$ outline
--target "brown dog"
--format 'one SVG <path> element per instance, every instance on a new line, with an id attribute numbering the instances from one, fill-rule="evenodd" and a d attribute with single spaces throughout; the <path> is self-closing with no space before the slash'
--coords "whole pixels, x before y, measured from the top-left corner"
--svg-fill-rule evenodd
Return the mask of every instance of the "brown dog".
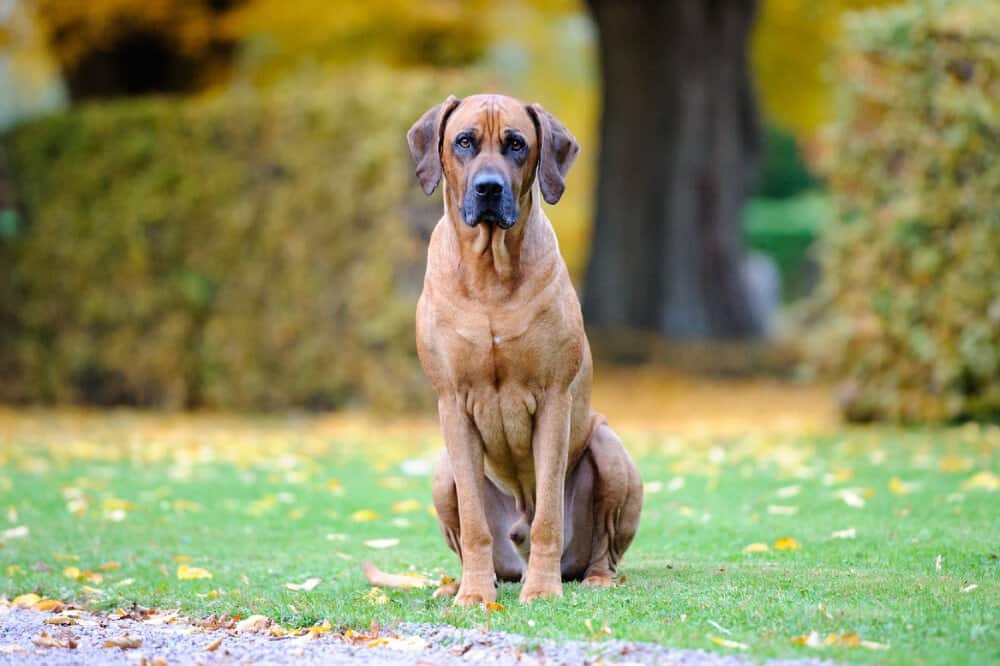
<path id="1" fill-rule="evenodd" d="M 520 601 L 561 594 L 562 580 L 582 580 L 586 585 L 610 586 L 618 561 L 636 533 L 643 495 L 638 471 L 616 435 L 590 406 L 591 358 L 578 300 L 540 199 L 554 205 L 563 193 L 565 176 L 579 149 L 567 128 L 536 104 L 529 106 L 506 96 L 478 95 L 459 100 L 453 97 L 426 112 L 407 133 L 421 188 L 430 195 L 444 175 L 444 214 L 431 236 L 424 288 L 417 308 L 417 343 L 422 366 L 437 392 L 439 416 L 446 446 L 435 471 L 433 493 L 442 533 L 463 564 L 455 604 L 466 605 L 495 601 L 495 580 L 524 581 Z"/>

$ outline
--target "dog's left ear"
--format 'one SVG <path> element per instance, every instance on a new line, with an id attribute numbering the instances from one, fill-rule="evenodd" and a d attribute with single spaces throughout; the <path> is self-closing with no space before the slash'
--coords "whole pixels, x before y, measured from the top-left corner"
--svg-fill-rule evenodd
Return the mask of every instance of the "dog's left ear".
<path id="1" fill-rule="evenodd" d="M 527 110 L 535 125 L 539 143 L 538 178 L 543 197 L 548 204 L 556 204 L 560 199 L 565 189 L 565 178 L 579 151 L 579 144 L 566 127 L 538 104 L 528 105 Z"/>
<path id="2" fill-rule="evenodd" d="M 430 195 L 435 189 L 441 177 L 441 157 L 440 153 L 443 131 L 448 117 L 461 101 L 451 94 L 444 102 L 431 108 L 418 119 L 406 134 L 411 155 L 416 165 L 416 175 L 425 194 Z"/>

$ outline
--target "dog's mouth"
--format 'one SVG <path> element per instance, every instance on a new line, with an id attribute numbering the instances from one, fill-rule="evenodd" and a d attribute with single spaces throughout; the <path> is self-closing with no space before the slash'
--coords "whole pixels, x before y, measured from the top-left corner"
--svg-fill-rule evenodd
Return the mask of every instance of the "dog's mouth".
<path id="1" fill-rule="evenodd" d="M 475 226 L 481 223 L 488 224 L 494 224 L 501 229 L 506 230 L 512 228 L 517 220 L 507 218 L 497 211 L 490 209 L 480 211 L 478 215 L 474 220 L 472 226 Z"/>

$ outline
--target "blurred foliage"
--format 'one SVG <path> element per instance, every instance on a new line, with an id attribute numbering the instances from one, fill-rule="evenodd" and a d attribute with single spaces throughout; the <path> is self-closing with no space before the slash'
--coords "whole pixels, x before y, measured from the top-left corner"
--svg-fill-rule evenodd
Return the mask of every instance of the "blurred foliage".
<path id="1" fill-rule="evenodd" d="M 896 4 L 899 0 L 764 0 L 755 32 L 752 56 L 753 70 L 767 116 L 778 124 L 791 129 L 800 140 L 809 140 L 824 123 L 831 120 L 833 106 L 831 66 L 835 64 L 837 45 L 842 36 L 841 24 L 846 11 Z"/>
<path id="2" fill-rule="evenodd" d="M 818 271 L 810 251 L 817 238 L 828 225 L 832 213 L 829 198 L 825 193 L 814 190 L 783 198 L 756 197 L 749 200 L 744 208 L 745 226 L 748 246 L 773 258 L 777 264 L 781 275 L 782 296 L 784 301 L 791 301 L 808 295 L 815 285 Z"/>
<path id="3" fill-rule="evenodd" d="M 791 197 L 818 186 L 817 179 L 811 172 L 805 162 L 797 140 L 790 132 L 778 126 L 772 125 L 766 128 L 763 162 L 755 195 L 767 198 L 784 198 Z"/>
<path id="4" fill-rule="evenodd" d="M 0 350 L 5 398 L 49 401 L 252 408 L 339 406 L 354 398 L 378 407 L 397 408 L 426 399 L 412 341 L 413 303 L 420 280 L 399 272 L 422 259 L 421 243 L 409 230 L 407 196 L 415 190 L 403 135 L 414 118 L 444 96 L 440 84 L 420 76 L 369 70 L 350 78 L 284 84 L 267 93 L 237 93 L 209 100 L 181 101 L 150 99 L 84 107 L 21 125 L 7 140 L 15 180 L 29 223 L 12 238 L 1 238 L 0 322 L 14 338 Z"/>
<path id="5" fill-rule="evenodd" d="M 1000 4 L 990 0 L 919 2 L 896 9 L 860 14 L 851 20 L 841 80 L 844 105 L 841 118 L 828 140 L 832 148 L 828 168 L 838 218 L 823 242 L 822 318 L 811 341 L 818 364 L 846 381 L 843 397 L 846 414 L 852 418 L 934 421 L 966 416 L 997 417 L 1000 409 L 1000 209 L 997 205 L 1000 162 Z"/>

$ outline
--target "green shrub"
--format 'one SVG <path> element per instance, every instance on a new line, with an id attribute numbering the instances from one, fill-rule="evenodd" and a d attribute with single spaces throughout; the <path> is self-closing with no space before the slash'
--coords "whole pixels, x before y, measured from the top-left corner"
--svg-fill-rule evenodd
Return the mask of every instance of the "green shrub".
<path id="1" fill-rule="evenodd" d="M 0 237 L 3 288 L 0 317 L 11 340 L 0 347 L 0 365 L 11 378 L 0 383 L 3 398 L 21 400 L 235 408 L 336 407 L 355 399 L 388 409 L 426 400 L 426 389 L 414 356 L 413 311 L 422 251 L 407 219 L 414 183 L 404 136 L 411 121 L 445 94 L 422 77 L 377 72 L 361 77 L 195 101 L 154 99 L 85 107 L 22 125 L 7 137 L 8 156 L 27 223 L 14 237 Z"/>
<path id="2" fill-rule="evenodd" d="M 850 21 L 842 77 L 844 108 L 830 141 L 834 148 L 828 175 L 838 217 L 823 242 L 822 318 L 812 345 L 815 360 L 844 381 L 843 400 L 849 418 L 933 421 L 975 416 L 995 418 L 1000 411 L 1000 43 L 1000 4 L 992 0 L 919 2 L 896 9 L 859 14 Z"/>

